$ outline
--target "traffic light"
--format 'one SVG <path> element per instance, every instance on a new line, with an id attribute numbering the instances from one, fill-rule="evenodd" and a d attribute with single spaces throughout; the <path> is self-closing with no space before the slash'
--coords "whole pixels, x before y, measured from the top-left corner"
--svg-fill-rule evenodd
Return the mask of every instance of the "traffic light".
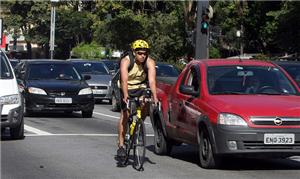
<path id="1" fill-rule="evenodd" d="M 207 34 L 208 33 L 209 23 L 209 22 L 213 15 L 213 10 L 211 6 L 210 5 L 206 8 L 203 8 L 202 11 L 201 29 L 201 31 L 203 34 Z"/>
<path id="2" fill-rule="evenodd" d="M 201 26 L 201 31 L 203 34 L 207 34 L 208 30 L 209 24 L 207 21 L 203 20 L 202 19 Z"/>

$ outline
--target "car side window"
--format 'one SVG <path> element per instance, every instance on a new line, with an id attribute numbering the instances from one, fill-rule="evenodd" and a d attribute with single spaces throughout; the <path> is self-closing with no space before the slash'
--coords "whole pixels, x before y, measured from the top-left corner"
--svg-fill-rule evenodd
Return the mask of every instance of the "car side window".
<path id="1" fill-rule="evenodd" d="M 193 87 L 195 91 L 199 91 L 200 87 L 199 89 L 199 78 L 197 74 L 196 67 L 195 69 L 194 67 L 190 69 L 189 78 L 188 76 L 187 84 L 188 86 L 192 86 Z"/>
<path id="2" fill-rule="evenodd" d="M 194 66 L 191 66 L 187 71 L 182 79 L 181 84 L 182 85 L 193 86 L 193 87 L 195 91 L 199 91 L 200 89 L 200 73 L 198 68 Z"/>

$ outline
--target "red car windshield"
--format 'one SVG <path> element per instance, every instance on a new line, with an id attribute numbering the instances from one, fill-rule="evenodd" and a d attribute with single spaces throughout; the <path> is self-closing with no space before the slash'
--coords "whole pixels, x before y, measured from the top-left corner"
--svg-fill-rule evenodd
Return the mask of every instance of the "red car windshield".
<path id="1" fill-rule="evenodd" d="M 207 74 L 208 86 L 210 94 L 257 94 L 280 95 L 294 95 L 298 92 L 292 84 L 284 74 L 284 73 L 277 68 L 264 66 L 213 66 L 208 68 Z"/>

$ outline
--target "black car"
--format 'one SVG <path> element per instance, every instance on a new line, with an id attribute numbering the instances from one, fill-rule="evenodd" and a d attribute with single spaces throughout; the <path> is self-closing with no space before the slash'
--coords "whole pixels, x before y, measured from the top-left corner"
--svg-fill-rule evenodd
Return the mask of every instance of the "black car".
<path id="1" fill-rule="evenodd" d="M 87 75 L 83 77 L 76 71 L 71 62 L 58 60 L 26 60 L 19 63 L 15 70 L 18 80 L 18 82 L 25 100 L 25 112 L 28 116 L 34 112 L 47 111 L 63 111 L 66 113 L 71 113 L 74 111 L 81 111 L 83 117 L 92 118 L 94 106 L 94 97 L 91 89 L 85 81 L 91 78 Z"/>
<path id="2" fill-rule="evenodd" d="M 156 62 L 156 80 L 159 81 L 171 80 L 174 81 L 176 80 L 179 74 L 179 70 L 173 65 L 171 64 L 158 62 L 157 64 Z M 112 80 L 112 111 L 120 111 L 120 94 L 119 87 L 118 87 L 114 76 Z"/>
<path id="3" fill-rule="evenodd" d="M 280 66 L 295 80 L 299 87 L 300 87 L 300 62 L 298 61 L 276 61 L 275 63 Z"/>

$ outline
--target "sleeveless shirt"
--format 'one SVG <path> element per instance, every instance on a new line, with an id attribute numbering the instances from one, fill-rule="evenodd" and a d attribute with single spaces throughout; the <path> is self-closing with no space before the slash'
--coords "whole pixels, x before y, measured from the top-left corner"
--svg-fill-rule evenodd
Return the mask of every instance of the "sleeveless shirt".
<path id="1" fill-rule="evenodd" d="M 147 76 L 147 75 L 144 69 L 144 65 L 142 64 L 139 65 L 135 62 L 132 69 L 128 72 L 128 90 L 138 89 L 142 88 L 146 88 L 146 83 L 145 83 Z M 121 88 L 120 81 L 119 79 L 118 82 L 118 87 Z"/>

